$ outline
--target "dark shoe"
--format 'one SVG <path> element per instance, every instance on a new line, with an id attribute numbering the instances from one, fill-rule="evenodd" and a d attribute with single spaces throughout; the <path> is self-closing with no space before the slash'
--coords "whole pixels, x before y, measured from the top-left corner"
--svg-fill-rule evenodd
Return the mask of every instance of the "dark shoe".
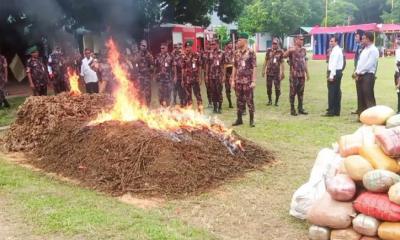
<path id="1" fill-rule="evenodd" d="M 242 115 L 239 113 L 237 113 L 237 120 L 231 125 L 234 126 L 238 126 L 243 124 Z"/>
<path id="2" fill-rule="evenodd" d="M 254 114 L 252 111 L 250 114 L 250 127 L 255 127 L 254 120 Z"/>
<path id="3" fill-rule="evenodd" d="M 357 109 L 356 111 L 352 111 L 351 114 L 356 115 L 360 114 L 359 113 L 359 111 Z"/>
<path id="4" fill-rule="evenodd" d="M 278 107 L 279 106 L 277 101 L 276 103 L 275 101 L 275 105 L 274 106 Z"/>
<path id="5" fill-rule="evenodd" d="M 213 113 L 217 113 L 218 112 L 217 109 L 217 103 L 213 103 Z"/>
<path id="6" fill-rule="evenodd" d="M 325 113 L 327 114 L 323 114 L 322 117 L 333 117 L 336 115 L 331 113 Z"/>
<path id="7" fill-rule="evenodd" d="M 269 101 L 269 103 L 268 101 L 266 105 L 268 106 L 272 105 L 272 101 Z"/>
<path id="8" fill-rule="evenodd" d="M 298 109 L 298 113 L 304 115 L 308 115 L 308 112 L 307 112 L 303 109 L 299 110 Z"/>
<path id="9" fill-rule="evenodd" d="M 217 109 L 217 113 L 221 114 L 222 112 L 222 103 L 220 102 L 219 101 Z"/>
<path id="10" fill-rule="evenodd" d="M 296 116 L 299 114 L 297 114 L 295 109 L 293 107 L 291 110 L 291 114 L 292 116 Z"/>

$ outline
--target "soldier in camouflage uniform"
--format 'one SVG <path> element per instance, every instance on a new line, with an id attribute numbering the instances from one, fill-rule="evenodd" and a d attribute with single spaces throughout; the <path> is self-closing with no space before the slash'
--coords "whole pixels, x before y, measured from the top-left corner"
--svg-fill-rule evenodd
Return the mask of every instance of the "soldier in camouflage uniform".
<path id="1" fill-rule="evenodd" d="M 205 72 L 206 66 L 206 60 L 208 55 L 211 51 L 211 42 L 208 41 L 205 49 L 203 51 L 199 46 L 198 48 L 198 52 L 201 58 L 202 62 L 202 70 L 204 70 Z M 201 74 L 200 78 L 204 77 L 204 81 L 206 89 L 207 98 L 208 102 L 208 108 L 211 108 L 212 104 L 212 89 L 211 82 L 209 82 L 205 74 Z"/>
<path id="2" fill-rule="evenodd" d="M 224 63 L 225 73 L 225 90 L 227 99 L 229 104 L 229 108 L 233 108 L 232 102 L 231 99 L 231 85 L 230 81 L 232 73 L 233 67 L 234 56 L 233 43 L 229 40 L 226 46 L 224 51 L 225 57 Z"/>
<path id="3" fill-rule="evenodd" d="M 185 100 L 186 102 L 186 97 L 184 89 L 182 87 L 182 59 L 183 53 L 182 44 L 180 43 L 174 45 L 174 49 L 172 52 L 172 54 L 176 68 L 176 75 L 177 79 L 175 83 L 174 82 L 173 95 L 173 103 L 175 106 L 177 102 L 176 100 L 178 94 L 180 100 L 180 104 L 182 107 L 186 105 Z"/>
<path id="4" fill-rule="evenodd" d="M 39 58 L 39 52 L 36 46 L 29 48 L 28 52 L 31 56 L 31 57 L 27 62 L 26 70 L 30 85 L 33 91 L 33 95 L 36 96 L 43 96 L 47 95 L 48 76 L 45 65 Z"/>
<path id="5" fill-rule="evenodd" d="M 279 106 L 278 105 L 279 98 L 281 94 L 280 82 L 284 79 L 284 70 L 283 57 L 284 53 L 279 47 L 279 43 L 278 39 L 273 39 L 272 44 L 272 48 L 267 48 L 264 64 L 262 75 L 267 77 L 266 79 L 267 91 L 268 101 L 267 105 L 272 105 L 272 85 L 276 86 L 275 87 L 275 106 Z"/>
<path id="6" fill-rule="evenodd" d="M 200 84 L 200 76 L 202 69 L 202 60 L 200 55 L 192 50 L 193 42 L 189 40 L 185 44 L 185 53 L 182 59 L 182 86 L 185 91 L 186 99 L 186 105 L 191 107 L 192 103 L 192 91 L 196 98 L 199 112 L 202 112 L 203 108 L 201 95 Z"/>
<path id="7" fill-rule="evenodd" d="M 309 80 L 309 76 L 307 64 L 306 50 L 303 46 L 304 42 L 304 38 L 301 34 L 295 37 L 295 46 L 287 51 L 284 56 L 289 58 L 290 72 L 290 97 L 291 111 L 291 115 L 296 116 L 297 114 L 295 108 L 295 103 L 294 105 L 296 94 L 298 98 L 298 113 L 300 114 L 307 115 L 308 113 L 304 110 L 303 105 L 303 99 L 305 83 L 305 79 Z"/>
<path id="8" fill-rule="evenodd" d="M 61 51 L 60 47 L 55 47 L 54 51 L 51 53 L 48 59 L 48 71 L 50 78 L 51 81 L 53 85 L 54 93 L 58 94 L 62 92 L 67 91 L 66 78 L 65 80 L 66 68 L 66 62 L 62 52 Z"/>
<path id="9" fill-rule="evenodd" d="M 10 106 L 5 96 L 5 86 L 8 81 L 8 66 L 6 58 L 2 55 L 0 55 L 0 108 L 4 106 L 4 107 L 9 108 Z"/>
<path id="10" fill-rule="evenodd" d="M 140 48 L 138 52 L 135 57 L 135 66 L 134 66 L 137 70 L 137 80 L 139 87 L 139 92 L 142 101 L 146 106 L 150 106 L 151 100 L 151 87 L 152 69 L 154 64 L 154 60 L 152 55 L 147 49 L 147 42 L 143 39 L 140 43 Z"/>
<path id="11" fill-rule="evenodd" d="M 161 46 L 161 51 L 156 58 L 155 63 L 155 70 L 157 81 L 160 84 L 159 89 L 159 99 L 160 105 L 166 107 L 170 105 L 171 99 L 171 92 L 174 82 L 176 82 L 176 69 L 173 56 L 168 52 L 168 45 L 164 43 Z"/>
<path id="12" fill-rule="evenodd" d="M 223 51 L 219 49 L 219 44 L 218 40 L 211 41 L 211 49 L 208 53 L 206 57 L 206 81 L 210 83 L 212 97 L 213 107 L 214 108 L 213 113 L 221 113 L 222 109 L 223 96 L 222 95 L 223 86 L 224 72 L 224 66 L 225 56 Z"/>
<path id="13" fill-rule="evenodd" d="M 248 47 L 247 42 L 248 38 L 248 34 L 244 33 L 239 34 L 238 48 L 235 53 L 234 62 L 234 66 L 232 78 L 232 85 L 236 91 L 237 103 L 237 120 L 233 124 L 233 126 L 237 126 L 243 124 L 242 115 L 245 110 L 246 102 L 249 109 L 250 121 L 250 126 L 253 127 L 255 126 L 254 121 L 254 114 L 255 110 L 253 98 L 253 91 L 255 87 L 256 83 L 256 56 L 255 52 Z"/>

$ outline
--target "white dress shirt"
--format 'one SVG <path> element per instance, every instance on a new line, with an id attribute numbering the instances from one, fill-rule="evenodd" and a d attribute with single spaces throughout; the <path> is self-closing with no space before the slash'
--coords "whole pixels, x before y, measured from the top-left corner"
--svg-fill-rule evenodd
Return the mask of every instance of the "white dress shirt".
<path id="1" fill-rule="evenodd" d="M 361 53 L 360 56 L 357 66 L 356 73 L 359 74 L 371 73 L 375 74 L 376 73 L 379 56 L 379 52 L 377 48 L 376 48 L 374 44 L 369 45 L 369 46 L 364 48 Z"/>
<path id="2" fill-rule="evenodd" d="M 338 70 L 342 70 L 343 68 L 344 61 L 343 60 L 343 53 L 341 48 L 337 45 L 332 49 L 330 56 L 329 55 L 328 70 L 330 71 L 330 75 L 329 78 L 332 79 L 335 77 L 337 69 Z"/>
<path id="3" fill-rule="evenodd" d="M 88 59 L 86 57 L 82 60 L 81 71 L 81 75 L 84 79 L 85 83 L 99 82 L 98 81 L 97 73 L 89 66 L 93 59 L 92 57 Z"/>
<path id="4" fill-rule="evenodd" d="M 399 72 L 399 67 L 397 65 L 398 62 L 400 62 L 400 47 L 398 47 L 395 51 L 395 71 L 398 72 Z"/>

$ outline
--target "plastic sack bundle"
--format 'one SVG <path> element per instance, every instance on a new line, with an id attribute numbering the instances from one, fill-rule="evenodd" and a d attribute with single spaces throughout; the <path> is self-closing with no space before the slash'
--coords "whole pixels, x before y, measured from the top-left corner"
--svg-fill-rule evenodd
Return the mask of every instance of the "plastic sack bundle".
<path id="1" fill-rule="evenodd" d="M 387 128 L 391 128 L 395 127 L 400 126 L 400 114 L 396 114 L 398 115 L 395 115 L 391 117 L 387 120 L 386 125 Z"/>
<path id="2" fill-rule="evenodd" d="M 379 228 L 380 222 L 376 219 L 375 218 L 362 214 L 360 214 L 352 221 L 353 225 L 353 229 L 357 232 L 365 236 L 376 236 L 378 231 L 378 226 Z"/>
<path id="3" fill-rule="evenodd" d="M 400 171 L 400 166 L 395 159 L 389 157 L 383 152 L 379 146 L 375 146 L 369 147 L 363 146 L 360 151 L 360 155 L 370 162 L 372 166 L 376 169 L 382 169 L 391 171 L 396 173 Z"/>
<path id="4" fill-rule="evenodd" d="M 354 181 L 347 175 L 343 174 L 339 174 L 335 176 L 326 180 L 326 187 L 328 192 L 334 200 L 341 201 L 350 201 L 354 196 L 356 192 L 356 187 Z"/>
<path id="5" fill-rule="evenodd" d="M 361 240 L 381 240 L 377 237 L 363 236 L 363 237 L 359 239 Z"/>
<path id="6" fill-rule="evenodd" d="M 378 230 L 378 236 L 383 239 L 386 240 L 399 240 L 400 238 L 400 223 L 392 223 L 386 222 L 381 224 Z"/>
<path id="7" fill-rule="evenodd" d="M 366 189 L 372 192 L 387 192 L 391 186 L 395 184 L 400 181 L 400 176 L 390 171 L 384 170 L 374 170 L 365 174 L 363 178 L 363 184 Z"/>
<path id="8" fill-rule="evenodd" d="M 366 159 L 361 156 L 357 155 L 353 155 L 348 157 L 344 159 L 344 164 L 347 174 L 355 181 L 360 181 L 362 180 L 364 175 L 368 172 L 374 170 L 374 169 L 370 163 Z"/>
<path id="9" fill-rule="evenodd" d="M 365 215 L 373 217 L 379 220 L 391 222 L 400 222 L 400 206 L 391 202 L 386 194 L 378 193 L 365 192 L 360 194 L 354 202 L 354 208 L 359 212 Z"/>
<path id="10" fill-rule="evenodd" d="M 343 229 L 349 227 L 351 224 L 352 218 L 356 216 L 356 214 L 351 202 L 340 202 L 333 199 L 331 197 L 328 193 L 325 193 L 324 196 L 316 201 L 308 212 L 307 219 L 310 223 L 315 225 L 337 229 Z"/>
<path id="11" fill-rule="evenodd" d="M 370 126 L 361 126 L 357 131 L 352 134 L 342 136 L 339 140 L 339 152 L 342 157 L 346 157 L 359 154 L 359 150 L 360 150 L 362 146 L 371 146 L 375 145 L 375 139 L 374 128 Z"/>
<path id="12" fill-rule="evenodd" d="M 361 237 L 362 236 L 351 228 L 347 228 L 347 229 L 336 230 L 332 230 L 331 235 L 331 240 L 359 240 Z"/>
<path id="13" fill-rule="evenodd" d="M 386 106 L 385 106 L 380 105 L 369 108 L 361 113 L 360 117 L 360 121 L 364 124 L 371 125 L 385 125 L 386 121 L 391 117 L 395 115 L 395 111 L 391 108 Z"/>
<path id="14" fill-rule="evenodd" d="M 310 175 L 309 181 L 300 187 L 294 194 L 292 198 L 290 209 L 290 215 L 300 219 L 306 219 L 307 214 L 309 210 L 313 204 L 317 199 L 321 198 L 326 191 L 325 178 L 327 177 L 331 177 L 335 175 L 339 165 L 342 160 L 341 157 L 332 150 L 327 148 L 321 150 L 318 155 L 315 162 Z"/>
<path id="15" fill-rule="evenodd" d="M 390 187 L 388 194 L 390 201 L 392 201 L 392 202 L 397 204 L 400 205 L 400 183 L 396 183 L 396 184 Z"/>
<path id="16" fill-rule="evenodd" d="M 385 153 L 385 154 L 389 156 L 394 157 L 400 156 L 400 127 L 394 127 L 396 128 L 387 129 L 380 131 L 376 134 L 376 138 L 377 142 L 381 147 Z"/>
<path id="17" fill-rule="evenodd" d="M 310 240 L 329 240 L 330 238 L 330 232 L 331 232 L 329 228 L 317 226 L 318 225 L 313 225 L 309 228 L 309 232 L 308 236 Z"/>

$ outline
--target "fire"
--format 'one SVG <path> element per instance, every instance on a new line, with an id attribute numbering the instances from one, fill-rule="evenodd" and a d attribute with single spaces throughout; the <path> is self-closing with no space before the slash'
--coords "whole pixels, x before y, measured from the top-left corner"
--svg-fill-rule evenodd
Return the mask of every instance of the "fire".
<path id="1" fill-rule="evenodd" d="M 81 93 L 80 89 L 79 88 L 79 77 L 73 69 L 72 71 L 69 67 L 67 71 L 68 75 L 68 79 L 70 84 L 70 90 L 71 94 L 80 95 Z"/>
<path id="2" fill-rule="evenodd" d="M 94 125 L 113 120 L 118 121 L 142 121 L 151 128 L 172 133 L 177 133 L 183 129 L 190 131 L 199 130 L 208 130 L 213 135 L 219 138 L 228 148 L 232 153 L 237 150 L 243 150 L 240 141 L 235 139 L 231 130 L 224 127 L 222 122 L 217 119 L 202 114 L 190 108 L 182 108 L 178 107 L 170 108 L 162 108 L 154 110 L 149 109 L 139 101 L 138 92 L 132 85 L 127 75 L 120 62 L 120 55 L 113 40 L 107 41 L 108 53 L 108 61 L 111 66 L 113 74 L 119 86 L 114 90 L 115 103 L 112 110 L 108 112 L 104 112 L 99 115 L 96 120 L 92 121 L 89 125 Z"/>

